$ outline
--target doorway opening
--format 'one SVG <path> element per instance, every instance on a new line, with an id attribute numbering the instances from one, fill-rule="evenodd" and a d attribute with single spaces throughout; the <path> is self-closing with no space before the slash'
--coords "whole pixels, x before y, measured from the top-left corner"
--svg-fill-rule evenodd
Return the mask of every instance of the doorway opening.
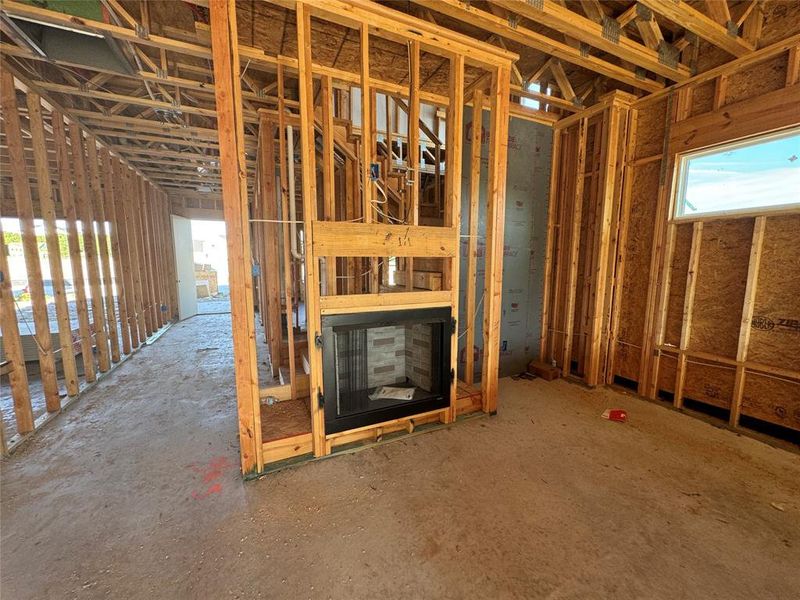
<path id="1" fill-rule="evenodd" d="M 198 314 L 219 314 L 230 313 L 230 300 L 225 222 L 219 221 L 191 220 L 191 229 L 196 297 Z"/>

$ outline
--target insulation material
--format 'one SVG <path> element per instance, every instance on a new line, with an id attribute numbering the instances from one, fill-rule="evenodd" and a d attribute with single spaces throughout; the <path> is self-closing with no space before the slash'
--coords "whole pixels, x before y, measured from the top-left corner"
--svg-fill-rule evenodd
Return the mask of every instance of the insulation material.
<path id="1" fill-rule="evenodd" d="M 615 363 L 615 374 L 636 381 L 640 380 L 641 347 L 643 343 L 646 307 L 648 292 L 648 278 L 641 275 L 649 271 L 651 258 L 661 161 L 656 161 L 636 166 L 632 170 L 631 206 L 628 233 L 624 251 L 626 264 L 622 286 L 619 319 L 618 340 L 622 342 L 617 344 Z"/>
<path id="2" fill-rule="evenodd" d="M 798 267 L 798 232 L 800 228 L 800 215 L 772 216 L 766 220 L 761 261 L 757 283 L 747 360 L 772 366 L 800 371 L 800 271 Z"/>
<path id="3" fill-rule="evenodd" d="M 509 142 L 505 220 L 502 306 L 500 348 L 500 377 L 525 371 L 527 363 L 537 355 L 540 336 L 546 236 L 547 232 L 547 210 L 552 138 L 552 128 L 524 120 L 511 118 L 509 125 Z M 461 238 L 459 324 L 471 319 L 475 325 L 475 371 L 479 379 L 483 352 L 483 333 L 482 328 L 486 218 L 486 189 L 490 133 L 488 112 L 483 112 L 482 167 L 477 250 L 478 258 L 475 282 L 477 315 L 465 315 L 468 237 Z M 469 170 L 471 147 L 471 109 L 466 107 L 464 116 L 462 190 L 462 215 L 468 216 L 470 191 Z M 459 339 L 459 370 L 465 366 L 465 335 Z M 461 218 L 461 235 L 467 236 L 469 232 L 468 218 Z M 459 331 L 463 333 L 464 327 L 459 325 Z"/>
<path id="4" fill-rule="evenodd" d="M 748 268 L 754 219 L 745 218 L 728 221 L 716 221 L 707 223 L 703 230 L 693 309 L 691 336 L 688 349 L 716 354 L 731 358 L 736 358 L 739 337 L 741 308 L 743 304 Z"/>
<path id="5" fill-rule="evenodd" d="M 785 427 L 800 431 L 800 381 L 791 381 L 751 372 L 747 372 L 745 376 L 744 392 L 742 402 L 742 414 Z"/>

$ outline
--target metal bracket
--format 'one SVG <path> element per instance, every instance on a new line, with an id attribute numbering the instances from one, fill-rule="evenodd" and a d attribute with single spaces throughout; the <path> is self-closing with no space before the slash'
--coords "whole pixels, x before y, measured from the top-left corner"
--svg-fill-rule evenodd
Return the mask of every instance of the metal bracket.
<path id="1" fill-rule="evenodd" d="M 635 69 L 635 76 L 637 80 L 644 80 L 646 77 L 646 69 L 640 66 L 636 66 Z"/>
<path id="2" fill-rule="evenodd" d="M 155 73 L 156 77 L 160 79 L 167 79 L 168 76 L 167 71 L 161 68 L 156 68 Z"/>
<path id="3" fill-rule="evenodd" d="M 147 28 L 140 24 L 136 24 L 135 29 L 135 33 L 139 38 L 144 39 L 149 39 L 149 32 Z"/>
<path id="4" fill-rule="evenodd" d="M 739 26 L 734 21 L 730 20 L 726 24 L 726 29 L 728 35 L 735 38 L 739 36 Z"/>
<path id="5" fill-rule="evenodd" d="M 319 408 L 323 408 L 325 403 L 324 393 L 323 395 L 321 388 L 318 388 L 317 393 L 318 406 Z"/>
<path id="6" fill-rule="evenodd" d="M 526 3 L 532 7 L 540 11 L 544 9 L 544 0 L 526 0 Z"/>
<path id="7" fill-rule="evenodd" d="M 320 348 L 324 347 L 323 346 L 323 339 L 322 335 L 318 332 L 317 332 L 314 337 L 314 341 L 315 347 Z"/>
<path id="8" fill-rule="evenodd" d="M 451 317 L 451 336 L 456 334 L 457 332 L 457 321 L 455 317 Z"/>
<path id="9" fill-rule="evenodd" d="M 579 47 L 579 49 L 581 57 L 588 57 L 589 55 L 590 50 L 590 46 L 584 42 L 580 42 Z"/>
<path id="10" fill-rule="evenodd" d="M 618 45 L 621 32 L 621 28 L 617 20 L 604 15 L 602 22 L 602 37 Z"/>
<path id="11" fill-rule="evenodd" d="M 509 27 L 513 29 L 517 29 L 519 22 L 519 16 L 515 14 L 509 14 L 508 17 L 508 23 Z"/>

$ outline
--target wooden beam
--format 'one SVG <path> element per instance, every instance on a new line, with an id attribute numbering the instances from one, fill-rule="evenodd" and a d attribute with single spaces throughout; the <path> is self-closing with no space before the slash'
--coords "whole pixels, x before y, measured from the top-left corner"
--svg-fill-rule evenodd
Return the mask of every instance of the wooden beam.
<path id="1" fill-rule="evenodd" d="M 522 0 L 495 0 L 497 4 L 509 10 L 562 33 L 570 36 L 608 53 L 674 81 L 682 81 L 691 75 L 690 69 L 683 65 L 669 66 L 662 61 L 658 52 L 622 35 L 610 35 L 603 26 L 549 0 L 541 0 L 540 8 L 536 8 L 540 3 L 532 4 Z"/>
<path id="2" fill-rule="evenodd" d="M 413 41 L 408 45 L 409 59 L 409 102 L 407 114 L 408 118 L 408 152 L 407 161 L 409 178 L 406 182 L 407 213 L 403 217 L 407 223 L 415 226 L 419 224 L 420 163 L 419 131 L 420 111 L 419 83 L 420 71 L 420 48 L 417 42 Z M 405 262 L 406 269 L 406 288 L 409 292 L 413 289 L 414 277 L 413 257 L 409 257 Z"/>
<path id="3" fill-rule="evenodd" d="M 653 92 L 663 88 L 664 84 L 649 78 L 639 78 L 634 72 L 594 56 L 583 53 L 580 48 L 576 48 L 528 28 L 518 23 L 514 27 L 508 20 L 472 6 L 460 0 L 413 0 L 417 3 L 458 20 L 494 33 L 504 38 L 545 53 L 570 63 L 590 70 L 642 90 Z"/>
<path id="4" fill-rule="evenodd" d="M 683 0 L 638 0 L 641 4 L 676 23 L 716 46 L 735 56 L 740 57 L 753 51 L 755 47 L 753 43 L 749 42 L 738 36 L 731 36 L 727 29 L 699 11 L 693 8 Z"/>
<path id="5" fill-rule="evenodd" d="M 458 238 L 456 229 L 452 227 L 398 225 L 388 225 L 381 223 L 358 223 L 314 221 L 309 224 L 314 233 L 313 251 L 316 256 L 355 257 L 390 256 L 399 257 L 453 257 L 457 255 Z"/>
<path id="6" fill-rule="evenodd" d="M 253 294 L 250 267 L 249 213 L 244 150 L 244 118 L 242 112 L 239 54 L 236 18 L 236 5 L 225 0 L 210 0 L 212 45 L 220 151 L 224 209 L 227 237 L 234 353 L 234 372 L 236 381 L 242 474 L 251 475 L 263 470 L 259 397 L 255 342 Z"/>

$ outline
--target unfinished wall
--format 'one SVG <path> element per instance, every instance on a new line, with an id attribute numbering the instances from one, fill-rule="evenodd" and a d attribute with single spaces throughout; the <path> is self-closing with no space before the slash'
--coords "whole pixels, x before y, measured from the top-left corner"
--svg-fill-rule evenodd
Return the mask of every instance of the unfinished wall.
<path id="1" fill-rule="evenodd" d="M 540 334 L 545 244 L 547 229 L 547 197 L 550 175 L 552 128 L 526 120 L 510 118 L 503 272 L 503 290 L 500 346 L 500 376 L 506 376 L 524 371 L 528 362 L 536 356 Z M 486 189 L 489 149 L 489 114 L 484 112 L 481 151 L 481 186 L 477 249 L 476 290 L 480 301 L 484 272 L 483 260 L 485 245 Z M 479 378 L 482 353 L 482 305 L 477 307 L 477 315 L 466 315 L 467 263 L 469 222 L 462 218 L 459 323 L 472 319 L 476 328 L 474 349 L 475 373 Z M 468 164 L 472 151 L 472 111 L 468 106 L 465 111 L 464 142 L 464 162 Z M 470 206 L 470 174 L 465 172 L 462 183 L 462 215 L 468 215 Z M 465 368 L 466 339 L 463 335 L 459 341 L 459 373 Z"/>
<path id="2" fill-rule="evenodd" d="M 677 407 L 691 401 L 728 411 L 731 424 L 760 425 L 752 419 L 800 431 L 800 307 L 800 278 L 796 270 L 799 215 L 758 213 L 722 219 L 670 222 L 672 181 L 676 152 L 739 139 L 800 123 L 798 76 L 798 48 L 780 49 L 762 51 L 759 59 L 733 63 L 690 85 L 635 104 L 638 127 L 631 148 L 631 225 L 620 255 L 626 266 L 619 293 L 620 326 L 612 347 L 613 377 L 617 382 L 636 383 L 641 394 L 673 400 Z"/>
<path id="3" fill-rule="evenodd" d="M 104 147 L 76 121 L 50 100 L 35 94 L 4 66 L 1 101 L 4 143 L 0 239 L 0 360 L 2 368 L 0 441 L 11 448 L 58 412 L 85 387 L 133 352 L 175 316 L 176 298 L 172 239 L 166 195 Z"/>

